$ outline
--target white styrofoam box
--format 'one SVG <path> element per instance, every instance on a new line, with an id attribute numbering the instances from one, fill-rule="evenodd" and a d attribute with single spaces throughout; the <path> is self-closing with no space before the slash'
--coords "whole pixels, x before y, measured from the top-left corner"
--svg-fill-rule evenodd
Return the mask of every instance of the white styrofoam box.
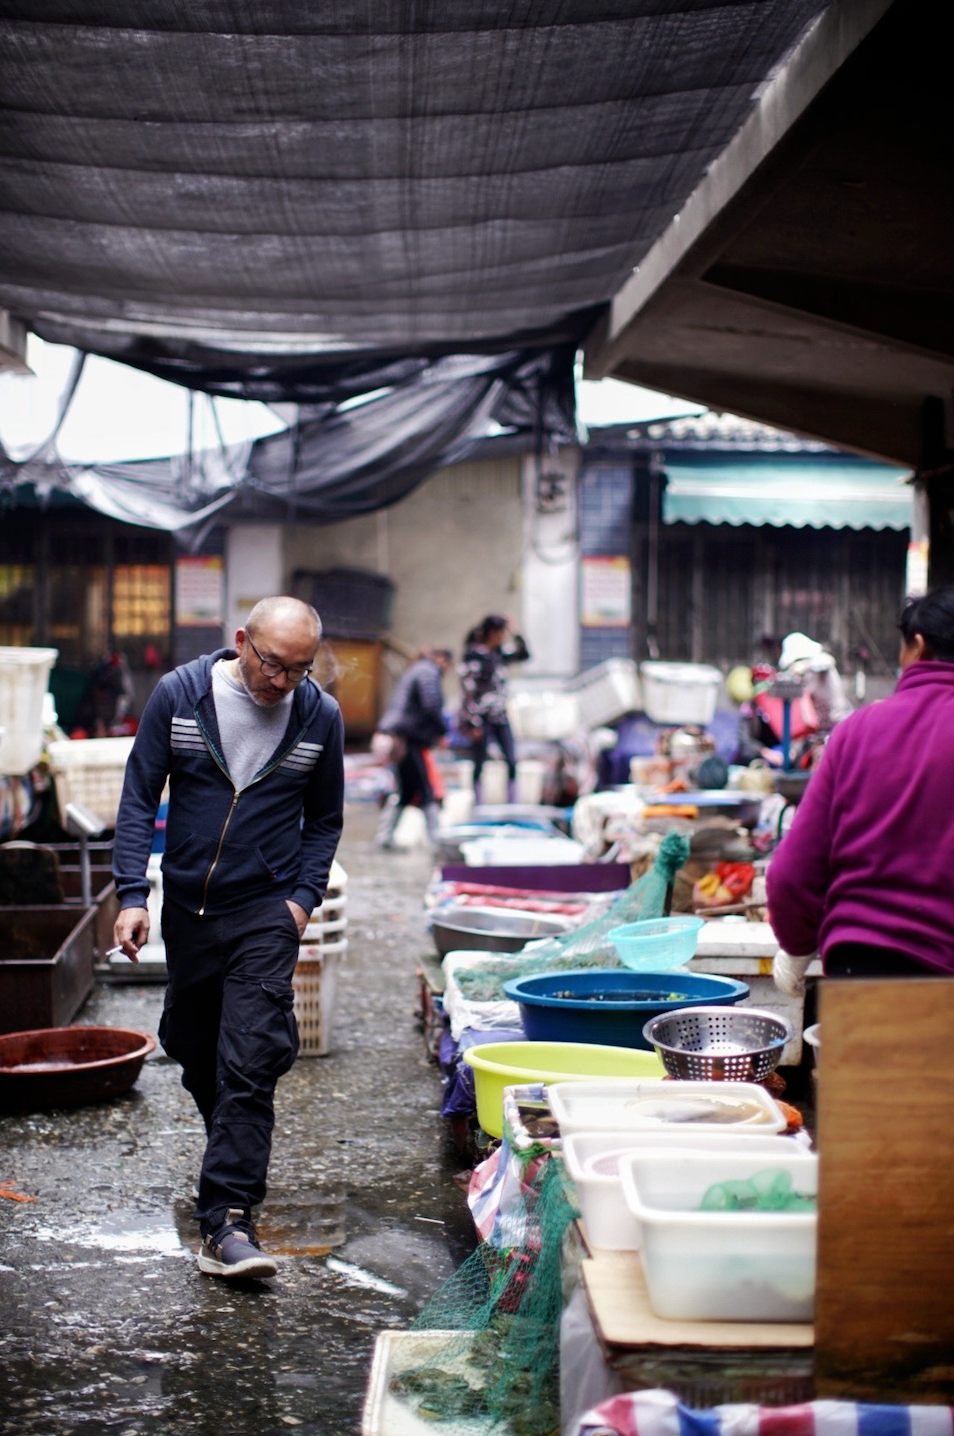
<path id="1" fill-rule="evenodd" d="M 586 728 L 593 729 L 642 709 L 642 698 L 638 664 L 634 660 L 622 658 L 610 658 L 583 673 L 568 683 L 568 691 L 575 693 L 579 706 L 581 720 Z"/>
<path id="2" fill-rule="evenodd" d="M 727 1144 L 724 1137 L 705 1130 L 686 1132 L 684 1123 L 681 1130 L 656 1131 L 578 1132 L 562 1137 L 562 1151 L 566 1169 L 575 1186 L 588 1244 L 592 1247 L 614 1250 L 638 1250 L 640 1245 L 640 1224 L 625 1200 L 620 1174 L 621 1160 L 635 1153 L 663 1149 L 669 1156 L 683 1151 L 726 1150 Z M 782 1135 L 746 1136 L 743 1152 L 763 1157 L 767 1166 L 773 1155 L 787 1156 L 796 1148 L 791 1137 Z"/>
<path id="3" fill-rule="evenodd" d="M 747 983 L 750 991 L 746 1004 L 774 1012 L 789 1023 L 793 1034 L 783 1050 L 779 1066 L 797 1066 L 802 1060 L 802 1028 L 804 1024 L 804 997 L 788 997 L 776 987 L 772 974 L 773 959 L 778 949 L 778 942 L 768 923 L 728 922 L 724 920 L 710 920 L 700 934 L 695 953 L 688 970 L 733 978 Z M 806 971 L 807 980 L 813 981 L 822 975 L 820 960 L 815 959 Z"/>
<path id="4" fill-rule="evenodd" d="M 583 845 L 567 838 L 542 836 L 538 837 L 497 837 L 479 838 L 460 844 L 460 850 L 466 865 L 480 867 L 501 865 L 507 866 L 565 865 L 582 863 L 586 852 Z"/>
<path id="5" fill-rule="evenodd" d="M 472 791 L 473 785 L 473 772 L 474 766 L 473 759 L 458 759 L 453 766 L 454 772 L 454 778 L 459 789 Z"/>
<path id="6" fill-rule="evenodd" d="M 441 827 L 448 828 L 468 824 L 471 820 L 474 807 L 474 797 L 472 788 L 460 788 L 449 790 L 441 805 Z"/>
<path id="7" fill-rule="evenodd" d="M 486 1382 L 486 1371 L 468 1360 L 470 1340 L 475 1333 L 434 1329 L 417 1331 L 381 1331 L 376 1336 L 361 1418 L 360 1436 L 434 1436 L 435 1422 L 420 1414 L 411 1403 L 400 1395 L 395 1378 L 405 1372 L 426 1366 L 435 1367 L 470 1383 L 478 1392 Z M 454 1419 L 453 1430 L 463 1436 L 481 1436 L 487 1429 L 486 1418 L 465 1416 Z"/>
<path id="8" fill-rule="evenodd" d="M 547 766 L 544 762 L 534 759 L 519 759 L 517 763 L 517 796 L 519 803 L 529 805 L 539 805 L 542 801 L 545 777 L 547 772 Z"/>
<path id="9" fill-rule="evenodd" d="M 640 664 L 643 710 L 654 723 L 705 725 L 712 721 L 722 680 L 722 671 L 707 664 L 676 663 L 648 660 Z"/>
<path id="10" fill-rule="evenodd" d="M 480 781 L 480 802 L 485 805 L 501 805 L 507 803 L 508 789 L 508 770 L 506 762 L 500 759 L 487 759 L 483 764 Z"/>
<path id="11" fill-rule="evenodd" d="M 546 690 L 533 692 L 511 692 L 507 703 L 509 722 L 515 738 L 519 741 L 556 741 L 575 736 L 586 727 L 581 718 L 578 696 L 573 691 Z"/>
<path id="12" fill-rule="evenodd" d="M 551 1084 L 548 1089 L 549 1101 L 563 1138 L 575 1132 L 635 1130 L 705 1130 L 728 1139 L 783 1132 L 787 1126 L 787 1118 L 765 1089 L 758 1084 L 739 1082 L 675 1081 L 662 1078 L 601 1079 Z"/>
<path id="13" fill-rule="evenodd" d="M 50 672 L 58 656 L 56 648 L 0 647 L 0 775 L 17 777 L 27 774 L 41 759 L 44 743 L 43 713 Z"/>
<path id="14" fill-rule="evenodd" d="M 788 1171 L 795 1191 L 817 1196 L 818 1160 L 815 1153 L 796 1150 L 767 1160 L 760 1152 L 749 1156 L 740 1143 L 730 1151 L 633 1153 L 621 1159 L 619 1171 L 625 1200 L 641 1226 L 640 1253 L 651 1307 L 657 1316 L 672 1319 L 800 1322 L 813 1320 L 817 1216 L 815 1212 L 700 1211 L 703 1195 L 716 1183 L 746 1180 L 767 1169 Z"/>

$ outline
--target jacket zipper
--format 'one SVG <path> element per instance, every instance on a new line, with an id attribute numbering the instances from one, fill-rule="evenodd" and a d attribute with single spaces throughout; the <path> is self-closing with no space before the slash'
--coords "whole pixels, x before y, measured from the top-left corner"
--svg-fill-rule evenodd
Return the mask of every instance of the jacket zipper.
<path id="1" fill-rule="evenodd" d="M 220 857 L 229 825 L 239 799 L 239 792 L 233 788 L 233 797 L 229 811 L 223 824 L 215 855 L 204 879 L 202 904 L 196 913 L 200 916 L 204 915 L 207 902 L 209 884 Z M 197 722 L 215 762 L 227 777 L 231 778 L 207 732 L 197 704 L 193 708 Z M 299 742 L 307 730 L 307 725 L 303 725 L 293 741 L 276 759 L 270 766 L 263 770 L 252 782 L 256 783 L 269 774 Z"/>
<path id="2" fill-rule="evenodd" d="M 239 796 L 238 790 L 234 790 L 232 802 L 221 831 L 215 855 L 204 879 L 202 904 L 198 910 L 198 915 L 204 915 L 207 899 L 209 884 L 220 857 L 229 824 L 238 802 Z"/>

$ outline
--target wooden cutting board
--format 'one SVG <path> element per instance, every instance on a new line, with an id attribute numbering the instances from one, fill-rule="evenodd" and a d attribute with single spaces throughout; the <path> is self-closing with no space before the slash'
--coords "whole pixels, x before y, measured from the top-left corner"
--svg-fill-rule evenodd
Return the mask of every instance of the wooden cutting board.
<path id="1" fill-rule="evenodd" d="M 954 979 L 892 979 L 888 980 L 823 979 L 819 987 L 822 1045 L 818 1069 L 817 1140 L 820 1162 L 816 1327 L 816 1396 L 904 1404 L 954 1403 Z"/>

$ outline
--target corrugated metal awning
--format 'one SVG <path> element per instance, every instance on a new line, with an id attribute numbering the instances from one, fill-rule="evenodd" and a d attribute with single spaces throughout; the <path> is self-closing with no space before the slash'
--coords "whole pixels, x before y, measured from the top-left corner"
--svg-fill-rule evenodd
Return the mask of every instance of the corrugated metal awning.
<path id="1" fill-rule="evenodd" d="M 906 481 L 911 471 L 849 458 L 745 459 L 735 456 L 725 461 L 665 462 L 667 485 L 663 498 L 663 522 L 842 528 L 903 529 L 910 528 L 912 492 Z"/>

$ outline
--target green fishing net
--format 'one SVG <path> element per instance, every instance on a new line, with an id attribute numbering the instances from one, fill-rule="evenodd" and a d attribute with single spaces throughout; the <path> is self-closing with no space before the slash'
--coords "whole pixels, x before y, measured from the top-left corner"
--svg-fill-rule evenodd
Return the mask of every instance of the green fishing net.
<path id="1" fill-rule="evenodd" d="M 652 868 L 622 892 L 606 911 L 586 925 L 533 944 L 511 956 L 487 957 L 456 973 L 455 979 L 464 997 L 471 1001 L 494 1001 L 503 999 L 503 984 L 508 980 L 531 974 L 590 968 L 617 968 L 623 966 L 607 935 L 615 927 L 636 921 L 661 917 L 666 913 L 669 893 L 677 872 L 689 861 L 689 840 L 673 832 L 663 837 Z"/>
<path id="2" fill-rule="evenodd" d="M 389 1391 L 423 1418 L 433 1421 L 439 1431 L 464 1436 L 496 1431 L 522 1436 L 555 1436 L 559 1431 L 559 1333 L 562 1308 L 562 1247 L 567 1226 L 577 1215 L 559 1157 L 544 1161 L 507 1225 L 512 1246 L 500 1247 L 484 1242 L 436 1292 L 411 1328 L 415 1337 L 397 1371 L 392 1368 Z"/>

